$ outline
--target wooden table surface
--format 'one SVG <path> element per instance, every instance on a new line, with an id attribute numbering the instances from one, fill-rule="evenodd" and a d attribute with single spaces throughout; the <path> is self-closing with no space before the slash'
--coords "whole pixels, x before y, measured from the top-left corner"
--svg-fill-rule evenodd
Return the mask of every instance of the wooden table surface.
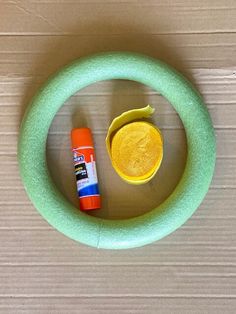
<path id="1" fill-rule="evenodd" d="M 58 313 L 100 313 L 130 313 L 137 314 L 176 313 L 180 314 L 203 313 L 235 313 L 236 301 L 236 115 L 236 0 L 172 0 L 120 1 L 52 0 L 16 1 L 0 0 L 0 231 L 0 313 Z M 109 251 L 93 249 L 72 241 L 53 229 L 37 212 L 27 197 L 20 179 L 17 164 L 17 139 L 22 116 L 31 97 L 50 74 L 70 61 L 87 54 L 106 50 L 128 50 L 145 53 L 168 62 L 188 77 L 202 94 L 212 117 L 217 138 L 217 161 L 215 175 L 208 194 L 200 207 L 189 221 L 177 231 L 160 241 L 142 248 L 123 251 Z M 70 127 L 87 125 L 93 129 L 97 152 L 99 177 L 103 198 L 103 209 L 92 214 L 108 218 L 127 218 L 143 213 L 158 205 L 173 191 L 183 172 L 186 156 L 186 145 L 184 129 L 175 111 L 158 93 L 134 82 L 112 81 L 93 85 L 81 91 L 69 99 L 54 119 L 48 138 L 47 156 L 50 170 L 58 187 L 66 197 L 76 204 L 75 185 L 69 139 Z M 112 168 L 106 154 L 104 141 L 107 129 L 112 119 L 126 109 L 146 106 L 148 102 L 156 108 L 154 121 L 162 130 L 165 140 L 165 158 L 160 171 L 152 182 L 142 187 L 130 186 L 120 180 Z"/>

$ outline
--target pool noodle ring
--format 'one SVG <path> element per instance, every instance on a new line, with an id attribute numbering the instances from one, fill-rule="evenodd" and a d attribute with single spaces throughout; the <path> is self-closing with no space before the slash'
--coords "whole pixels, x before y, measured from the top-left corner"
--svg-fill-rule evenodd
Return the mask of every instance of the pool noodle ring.
<path id="1" fill-rule="evenodd" d="M 70 238 L 93 247 L 109 249 L 126 249 L 146 245 L 162 238 L 180 227 L 194 212 L 200 204 L 207 192 L 214 172 L 216 153 L 214 131 L 210 117 L 201 97 L 188 80 L 165 63 L 143 55 L 127 52 L 108 52 L 87 57 L 76 61 L 64 67 L 48 80 L 31 101 L 22 121 L 18 146 L 18 154 L 20 173 L 27 193 L 32 202 L 42 216 L 55 228 Z M 121 220 L 111 220 L 98 218 L 85 214 L 73 206 L 58 190 L 51 178 L 47 167 L 46 156 L 46 144 L 49 127 L 56 113 L 66 100 L 75 93 L 85 87 L 96 82 L 111 79 L 119 79 L 132 80 L 147 85 L 157 91 L 169 101 L 178 113 L 184 125 L 188 144 L 188 153 L 185 170 L 181 179 L 174 191 L 165 201 L 156 208 L 149 212 L 137 217 Z"/>

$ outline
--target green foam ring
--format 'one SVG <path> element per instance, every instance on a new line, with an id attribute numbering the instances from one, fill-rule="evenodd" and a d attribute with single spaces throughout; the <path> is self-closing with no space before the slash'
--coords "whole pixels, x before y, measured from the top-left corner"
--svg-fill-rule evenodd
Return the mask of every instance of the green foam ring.
<path id="1" fill-rule="evenodd" d="M 70 238 L 93 247 L 109 249 L 126 249 L 146 245 L 162 238 L 180 227 L 194 212 L 200 204 L 207 192 L 214 172 L 216 152 L 214 131 L 209 113 L 201 97 L 188 80 L 168 65 L 160 61 L 144 55 L 128 52 L 106 52 L 79 59 L 66 66 L 53 75 L 35 95 L 27 109 L 21 125 L 18 147 L 18 156 L 20 172 L 27 194 L 41 215 L 55 228 Z M 178 113 L 185 127 L 188 149 L 188 153 L 185 170 L 179 183 L 171 195 L 160 205 L 151 211 L 140 216 L 122 220 L 113 220 L 97 218 L 86 214 L 78 210 L 60 193 L 49 175 L 46 159 L 46 144 L 49 127 L 56 113 L 66 100 L 75 93 L 85 87 L 96 82 L 111 79 L 122 79 L 136 81 L 149 86 L 163 95 L 173 106 Z"/>

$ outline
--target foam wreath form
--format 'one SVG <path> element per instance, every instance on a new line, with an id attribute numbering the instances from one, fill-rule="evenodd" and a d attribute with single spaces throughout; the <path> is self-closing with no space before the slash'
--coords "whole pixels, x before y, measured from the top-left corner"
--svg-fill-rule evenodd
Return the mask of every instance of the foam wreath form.
<path id="1" fill-rule="evenodd" d="M 63 68 L 51 77 L 37 93 L 30 103 L 22 121 L 18 146 L 18 154 L 20 173 L 27 193 L 32 202 L 42 216 L 55 228 L 70 238 L 93 247 L 109 249 L 124 249 L 142 246 L 160 239 L 177 229 L 192 215 L 202 201 L 208 190 L 213 175 L 215 163 L 215 140 L 214 131 L 210 117 L 201 97 L 188 80 L 165 63 L 140 54 L 125 52 L 108 52 L 87 57 L 76 61 Z M 183 123 L 187 137 L 188 153 L 185 170 L 181 179 L 174 191 L 161 205 L 146 214 L 133 218 L 121 220 L 113 220 L 97 218 L 83 213 L 73 206 L 58 190 L 51 178 L 47 167 L 46 156 L 46 143 L 49 127 L 56 113 L 68 98 L 81 89 L 96 82 L 111 79 L 124 79 L 136 81 L 149 86 L 163 95 L 172 105 L 178 113 Z"/>

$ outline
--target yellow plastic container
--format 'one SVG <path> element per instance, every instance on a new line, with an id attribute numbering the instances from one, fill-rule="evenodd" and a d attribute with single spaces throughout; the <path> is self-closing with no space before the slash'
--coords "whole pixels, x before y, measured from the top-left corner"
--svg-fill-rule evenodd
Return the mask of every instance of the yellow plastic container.
<path id="1" fill-rule="evenodd" d="M 140 109 L 136 109 L 125 112 L 113 120 L 108 130 L 106 141 L 107 150 L 114 168 L 120 177 L 128 183 L 137 185 L 146 183 L 152 179 L 158 170 L 161 164 L 163 156 L 163 141 L 161 133 L 159 129 L 151 123 L 142 120 L 140 119 L 149 117 L 153 114 L 154 109 L 148 105 L 148 106 Z"/>

